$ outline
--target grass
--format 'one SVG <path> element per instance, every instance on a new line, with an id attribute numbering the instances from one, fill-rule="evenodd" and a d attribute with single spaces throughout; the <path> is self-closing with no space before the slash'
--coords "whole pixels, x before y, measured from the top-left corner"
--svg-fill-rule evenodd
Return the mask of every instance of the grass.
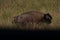
<path id="1" fill-rule="evenodd" d="M 12 23 L 13 17 L 27 11 L 32 10 L 37 10 L 47 13 L 45 12 L 49 12 L 53 17 L 53 19 L 51 25 L 53 28 L 60 28 L 60 27 L 56 27 L 59 26 L 60 26 L 60 17 L 59 19 L 60 15 L 60 0 L 0 0 L 0 25 L 2 25 L 2 27 L 4 23 L 4 26 L 8 26 L 12 26 Z M 4 28 L 5 28 L 6 27 L 4 27 Z"/>

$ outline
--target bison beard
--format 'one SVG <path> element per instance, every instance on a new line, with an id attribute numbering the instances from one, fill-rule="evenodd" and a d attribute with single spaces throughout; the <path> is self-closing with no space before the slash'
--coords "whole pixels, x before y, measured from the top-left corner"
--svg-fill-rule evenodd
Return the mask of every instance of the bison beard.
<path id="1" fill-rule="evenodd" d="M 35 24 L 33 23 L 39 24 L 39 25 L 44 23 L 43 20 L 45 20 L 47 23 L 48 21 L 51 22 L 51 19 L 48 18 L 47 21 L 44 14 L 44 13 L 36 11 L 30 11 L 25 13 L 24 13 L 20 15 L 14 17 L 14 22 L 18 27 L 18 25 L 21 26 L 19 25 L 26 26 L 28 24 Z M 44 18 L 45 18 L 45 19 L 44 19 Z"/>

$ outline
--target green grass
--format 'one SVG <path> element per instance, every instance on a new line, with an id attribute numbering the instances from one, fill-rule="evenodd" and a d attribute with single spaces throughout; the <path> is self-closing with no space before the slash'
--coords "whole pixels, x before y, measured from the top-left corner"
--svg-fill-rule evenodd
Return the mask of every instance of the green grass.
<path id="1" fill-rule="evenodd" d="M 60 13 L 60 0 L 0 0 L 0 25 L 2 25 L 2 27 L 4 23 L 4 26 L 7 26 L 7 25 L 10 26 L 13 24 L 11 23 L 13 19 L 13 17 L 27 11 L 32 10 L 38 10 L 44 12 L 49 12 L 53 17 L 53 19 L 51 25 L 52 26 L 54 27 L 55 26 L 60 26 L 60 17 L 59 19 L 60 15 L 59 17 Z M 56 28 L 60 28 L 60 27 L 55 27 Z"/>

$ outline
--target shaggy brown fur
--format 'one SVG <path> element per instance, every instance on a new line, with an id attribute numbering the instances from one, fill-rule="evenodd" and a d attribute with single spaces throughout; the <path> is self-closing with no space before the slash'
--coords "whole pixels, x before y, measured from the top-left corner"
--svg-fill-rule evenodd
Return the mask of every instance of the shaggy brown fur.
<path id="1" fill-rule="evenodd" d="M 34 11 L 31 11 L 23 13 L 22 14 L 14 17 L 14 21 L 15 23 L 21 25 L 19 24 L 24 25 L 30 22 L 31 23 L 35 23 L 40 24 L 38 23 L 43 23 L 42 19 L 43 20 L 45 19 L 43 19 L 45 14 L 42 12 Z"/>

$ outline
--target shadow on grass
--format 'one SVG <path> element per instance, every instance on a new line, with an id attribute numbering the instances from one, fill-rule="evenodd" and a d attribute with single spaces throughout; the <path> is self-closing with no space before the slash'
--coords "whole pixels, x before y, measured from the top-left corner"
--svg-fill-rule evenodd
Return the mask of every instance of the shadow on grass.
<path id="1" fill-rule="evenodd" d="M 9 28 L 12 26 L 4 26 L 0 26 L 1 27 L 0 30 L 0 34 L 4 34 L 6 37 L 6 34 L 9 34 L 9 36 L 15 35 L 14 36 L 20 35 L 18 36 L 48 36 L 49 34 L 49 36 L 54 35 L 55 37 L 56 34 L 60 34 L 59 30 L 60 32 L 60 30 L 48 29 L 43 29 L 45 30 L 41 29 L 33 29 L 35 30 L 23 29 L 15 28 L 14 29 L 15 25 L 14 27 L 12 25 L 13 28 Z M 4 27 L 5 27 L 5 28 L 4 29 Z M 7 28 L 6 29 L 6 27 L 7 27 Z M 51 34 L 52 35 L 50 35 L 50 34 Z M 11 34 L 12 34 L 12 35 L 11 35 Z"/>
<path id="2" fill-rule="evenodd" d="M 40 25 L 37 29 L 37 27 L 34 28 L 31 26 L 27 28 L 26 26 L 22 27 L 22 26 L 17 27 L 19 26 L 0 26 L 0 30 L 17 30 L 28 31 L 40 31 L 40 30 L 44 31 L 45 30 L 49 31 L 50 29 L 50 31 L 55 30 L 60 30 L 60 28 L 54 28 L 50 26 L 44 26 L 46 27 L 42 26 L 40 29 Z M 30 27 L 31 27 L 31 28 L 30 29 Z"/>

